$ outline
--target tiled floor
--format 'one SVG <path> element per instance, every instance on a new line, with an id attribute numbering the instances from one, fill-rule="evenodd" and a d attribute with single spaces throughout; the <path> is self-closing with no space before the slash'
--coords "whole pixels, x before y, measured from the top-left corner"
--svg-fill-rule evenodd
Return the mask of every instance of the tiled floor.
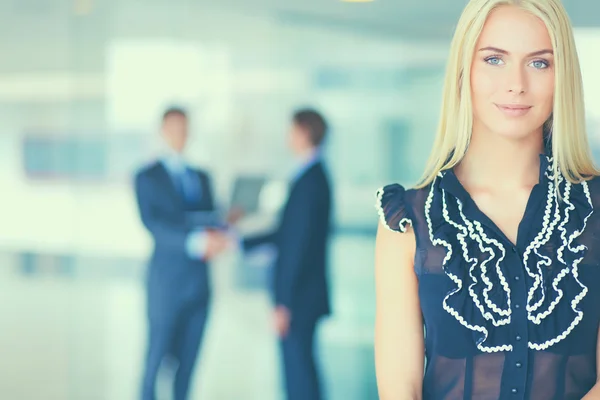
<path id="1" fill-rule="evenodd" d="M 120 277 L 112 279 L 76 278 L 40 273 L 25 275 L 7 265 L 0 274 L 0 320 L 3 328 L 0 332 L 0 388 L 2 400 L 131 400 L 138 399 L 138 388 L 145 343 L 144 296 L 139 279 Z M 241 290 L 233 284 L 236 259 L 232 254 L 213 266 L 214 302 L 195 383 L 192 399 L 224 400 L 280 400 L 277 346 L 270 327 L 268 298 L 263 291 Z M 336 242 L 334 253 L 334 301 L 336 316 L 323 324 L 320 334 L 321 364 L 330 400 L 368 400 L 376 398 L 372 351 L 372 277 L 371 244 L 360 239 L 349 239 Z M 161 392 L 168 392 L 166 375 Z"/>

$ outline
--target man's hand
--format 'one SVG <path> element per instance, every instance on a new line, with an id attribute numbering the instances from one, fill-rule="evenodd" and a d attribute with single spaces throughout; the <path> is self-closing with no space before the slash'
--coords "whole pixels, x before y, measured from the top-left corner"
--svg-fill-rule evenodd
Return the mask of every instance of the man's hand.
<path id="1" fill-rule="evenodd" d="M 282 306 L 277 306 L 274 311 L 274 323 L 276 332 L 279 337 L 283 338 L 287 336 L 289 329 L 291 320 L 291 316 L 290 312 L 286 307 Z"/>
<path id="2" fill-rule="evenodd" d="M 226 234 L 218 231 L 207 231 L 207 239 L 205 255 L 205 260 L 211 260 L 226 250 L 230 247 L 231 241 Z"/>

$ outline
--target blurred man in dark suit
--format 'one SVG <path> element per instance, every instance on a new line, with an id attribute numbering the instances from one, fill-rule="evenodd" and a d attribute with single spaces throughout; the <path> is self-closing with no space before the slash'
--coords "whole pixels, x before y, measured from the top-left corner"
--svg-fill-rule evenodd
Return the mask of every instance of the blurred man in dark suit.
<path id="1" fill-rule="evenodd" d="M 330 229 L 331 197 L 330 185 L 320 151 L 327 129 L 326 121 L 317 111 L 306 109 L 294 113 L 288 144 L 301 164 L 294 178 L 278 229 L 270 234 L 245 239 L 242 244 L 245 251 L 262 244 L 273 243 L 278 251 L 273 278 L 274 322 L 280 342 L 285 374 L 287 400 L 321 400 L 321 391 L 313 346 L 316 328 L 319 320 L 330 313 L 327 272 L 327 252 Z"/>
<path id="2" fill-rule="evenodd" d="M 190 382 L 206 323 L 210 297 L 208 262 L 225 249 L 228 243 L 226 236 L 209 225 L 203 225 L 191 216 L 201 214 L 208 215 L 215 209 L 209 176 L 205 172 L 189 167 L 183 156 L 188 137 L 188 119 L 184 109 L 172 108 L 164 113 L 162 121 L 162 134 L 167 148 L 162 158 L 138 172 L 135 178 L 135 191 L 141 219 L 154 240 L 154 249 L 149 262 L 147 278 L 147 307 L 149 326 L 149 338 L 142 392 L 142 400 L 155 400 L 155 383 L 161 362 L 169 355 L 178 363 L 174 384 L 174 400 L 187 399 Z"/>

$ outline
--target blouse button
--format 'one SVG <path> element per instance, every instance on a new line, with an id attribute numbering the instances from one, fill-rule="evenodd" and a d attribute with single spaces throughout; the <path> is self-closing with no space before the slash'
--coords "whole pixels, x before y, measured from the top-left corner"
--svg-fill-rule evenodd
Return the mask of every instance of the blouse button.
<path id="1" fill-rule="evenodd" d="M 518 368 L 521 368 L 522 366 L 523 365 L 519 362 L 518 362 L 514 365 Z"/>
<path id="2" fill-rule="evenodd" d="M 514 277 L 515 281 L 519 281 L 520 279 L 520 277 L 518 276 L 516 276 Z"/>
<path id="3" fill-rule="evenodd" d="M 515 308 L 518 309 L 520 309 L 520 305 L 519 304 L 515 304 Z"/>
<path id="4" fill-rule="evenodd" d="M 517 394 L 518 392 L 519 391 L 515 388 L 514 388 L 510 391 L 514 394 Z"/>
<path id="5" fill-rule="evenodd" d="M 521 336 L 517 335 L 516 338 L 517 341 L 521 341 L 522 337 L 521 339 Z"/>

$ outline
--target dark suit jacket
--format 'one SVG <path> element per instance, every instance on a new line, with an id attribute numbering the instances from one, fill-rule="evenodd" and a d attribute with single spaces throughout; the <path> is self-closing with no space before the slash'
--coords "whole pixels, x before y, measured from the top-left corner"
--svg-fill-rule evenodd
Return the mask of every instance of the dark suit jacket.
<path id="1" fill-rule="evenodd" d="M 138 172 L 135 177 L 135 189 L 141 220 L 154 240 L 154 248 L 149 262 L 148 283 L 151 299 L 156 293 L 156 301 L 196 300 L 207 301 L 210 295 L 209 277 L 206 263 L 202 260 L 191 258 L 186 251 L 186 241 L 188 236 L 196 227 L 190 221 L 190 213 L 194 211 L 214 211 L 214 204 L 210 181 L 207 174 L 199 170 L 195 170 L 201 185 L 202 195 L 197 203 L 187 204 L 176 188 L 165 166 L 160 162 L 156 162 Z"/>
<path id="2" fill-rule="evenodd" d="M 322 163 L 318 162 L 298 178 L 292 186 L 278 229 L 274 233 L 245 239 L 243 245 L 246 250 L 258 245 L 271 242 L 277 247 L 278 253 L 273 276 L 273 296 L 275 304 L 287 307 L 291 311 L 293 319 L 313 319 L 330 313 L 330 306 L 327 271 L 328 240 L 330 230 L 331 194 L 329 181 Z"/>

